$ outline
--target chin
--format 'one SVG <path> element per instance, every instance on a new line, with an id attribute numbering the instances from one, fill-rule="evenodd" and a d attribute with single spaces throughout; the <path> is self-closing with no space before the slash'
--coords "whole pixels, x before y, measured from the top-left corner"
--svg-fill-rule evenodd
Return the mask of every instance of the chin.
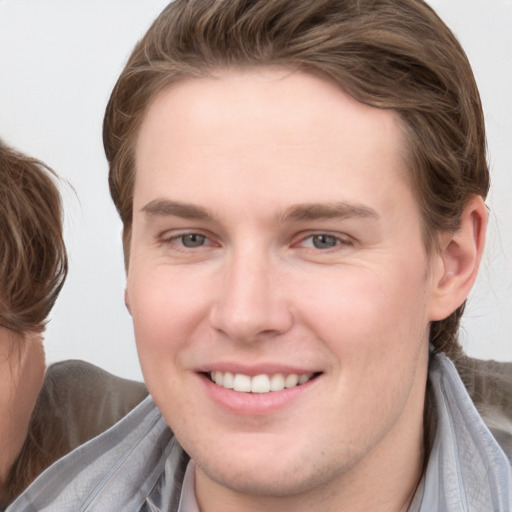
<path id="1" fill-rule="evenodd" d="M 264 470 L 259 468 L 253 470 L 245 468 L 242 471 L 232 467 L 228 470 L 218 471 L 208 467 L 203 471 L 208 478 L 223 487 L 230 489 L 235 492 L 246 495 L 268 497 L 287 497 L 297 495 L 312 489 L 323 483 L 319 475 L 311 474 L 310 471 L 305 472 L 301 469 L 276 470 L 270 467 L 272 464 L 272 458 L 270 458 Z"/>
<path id="2" fill-rule="evenodd" d="M 302 453 L 297 453 L 296 446 L 288 458 L 283 450 L 274 448 L 266 450 L 255 442 L 252 445 L 254 449 L 245 450 L 242 457 L 237 456 L 241 450 L 231 450 L 226 458 L 226 451 L 216 457 L 213 453 L 209 456 L 193 457 L 197 468 L 211 482 L 240 494 L 253 496 L 270 497 L 287 497 L 296 496 L 326 485 L 337 478 L 344 470 L 338 458 L 334 459 L 321 454 L 316 457 Z"/>

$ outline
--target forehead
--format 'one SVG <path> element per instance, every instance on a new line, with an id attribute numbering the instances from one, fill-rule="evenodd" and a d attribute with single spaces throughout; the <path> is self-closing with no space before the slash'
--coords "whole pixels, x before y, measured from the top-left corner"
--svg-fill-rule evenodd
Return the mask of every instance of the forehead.
<path id="1" fill-rule="evenodd" d="M 297 201 L 338 200 L 344 189 L 357 193 L 374 189 L 384 190 L 400 182 L 408 182 L 405 161 L 405 146 L 398 116 L 393 112 L 364 105 L 356 101 L 330 82 L 308 74 L 284 69 L 265 68 L 219 72 L 213 77 L 186 80 L 173 85 L 161 92 L 151 104 L 142 123 L 136 144 L 136 172 L 135 201 L 143 197 L 147 200 L 160 191 L 167 190 L 180 195 L 209 190 L 221 193 L 223 187 L 229 189 L 228 199 L 232 198 L 233 179 L 238 180 L 241 194 L 244 182 L 249 183 L 252 190 L 266 190 L 276 202 Z"/>

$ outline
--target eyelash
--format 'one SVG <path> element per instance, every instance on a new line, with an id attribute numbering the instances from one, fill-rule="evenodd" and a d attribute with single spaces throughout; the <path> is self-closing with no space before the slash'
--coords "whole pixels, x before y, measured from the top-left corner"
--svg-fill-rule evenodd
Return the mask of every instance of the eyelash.
<path id="1" fill-rule="evenodd" d="M 187 237 L 197 237 L 202 238 L 203 242 L 211 240 L 208 236 L 199 232 L 187 232 L 179 234 L 174 234 L 171 236 L 166 236 L 165 233 L 157 238 L 160 244 L 167 245 L 175 245 L 181 249 L 179 250 L 186 250 L 198 248 L 206 246 L 204 243 L 198 245 L 193 245 L 189 246 L 185 245 L 184 240 Z M 208 244 L 213 246 L 213 243 Z"/>
<path id="2" fill-rule="evenodd" d="M 317 232 L 319 233 L 312 233 L 302 238 L 296 245 L 304 244 L 307 240 L 311 240 L 312 245 L 305 248 L 326 252 L 342 247 L 349 247 L 354 245 L 353 241 L 349 237 L 345 237 L 339 236 L 329 233 Z M 334 242 L 334 245 L 326 247 L 320 248 L 315 245 L 315 238 L 319 238 L 322 237 Z"/>

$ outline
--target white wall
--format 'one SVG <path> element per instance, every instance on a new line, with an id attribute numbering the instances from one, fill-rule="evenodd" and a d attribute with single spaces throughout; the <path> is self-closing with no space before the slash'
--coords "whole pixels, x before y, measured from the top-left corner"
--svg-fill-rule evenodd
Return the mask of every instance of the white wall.
<path id="1" fill-rule="evenodd" d="M 108 194 L 106 165 L 101 144 L 101 125 L 104 108 L 113 84 L 134 44 L 168 0 L 0 0 L 0 136 L 19 149 L 45 161 L 74 186 L 62 186 L 66 213 L 65 234 L 70 256 L 70 275 L 53 313 L 46 339 L 48 361 L 70 358 L 86 359 L 120 375 L 140 378 L 130 319 L 123 304 L 124 276 L 120 238 L 121 226 Z M 471 354 L 484 358 L 512 359 L 512 143 L 512 30 L 512 2 L 508 0 L 430 0 L 432 4 L 454 30 L 464 45 L 475 70 L 487 115 L 489 146 L 493 177 L 493 189 L 488 203 L 492 211 L 488 250 L 478 284 L 471 298 L 465 323 L 465 345 Z"/>

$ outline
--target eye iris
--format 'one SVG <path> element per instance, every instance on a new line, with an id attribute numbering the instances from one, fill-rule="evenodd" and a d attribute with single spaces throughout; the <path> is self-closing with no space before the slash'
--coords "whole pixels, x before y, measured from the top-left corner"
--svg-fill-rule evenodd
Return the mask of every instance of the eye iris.
<path id="1" fill-rule="evenodd" d="M 316 235 L 314 236 L 313 237 L 313 243 L 314 247 L 320 249 L 331 248 L 337 245 L 337 241 L 336 237 L 328 235 Z"/>
<path id="2" fill-rule="evenodd" d="M 198 247 L 204 244 L 205 238 L 205 236 L 197 234 L 188 234 L 181 237 L 183 245 L 186 247 Z"/>

